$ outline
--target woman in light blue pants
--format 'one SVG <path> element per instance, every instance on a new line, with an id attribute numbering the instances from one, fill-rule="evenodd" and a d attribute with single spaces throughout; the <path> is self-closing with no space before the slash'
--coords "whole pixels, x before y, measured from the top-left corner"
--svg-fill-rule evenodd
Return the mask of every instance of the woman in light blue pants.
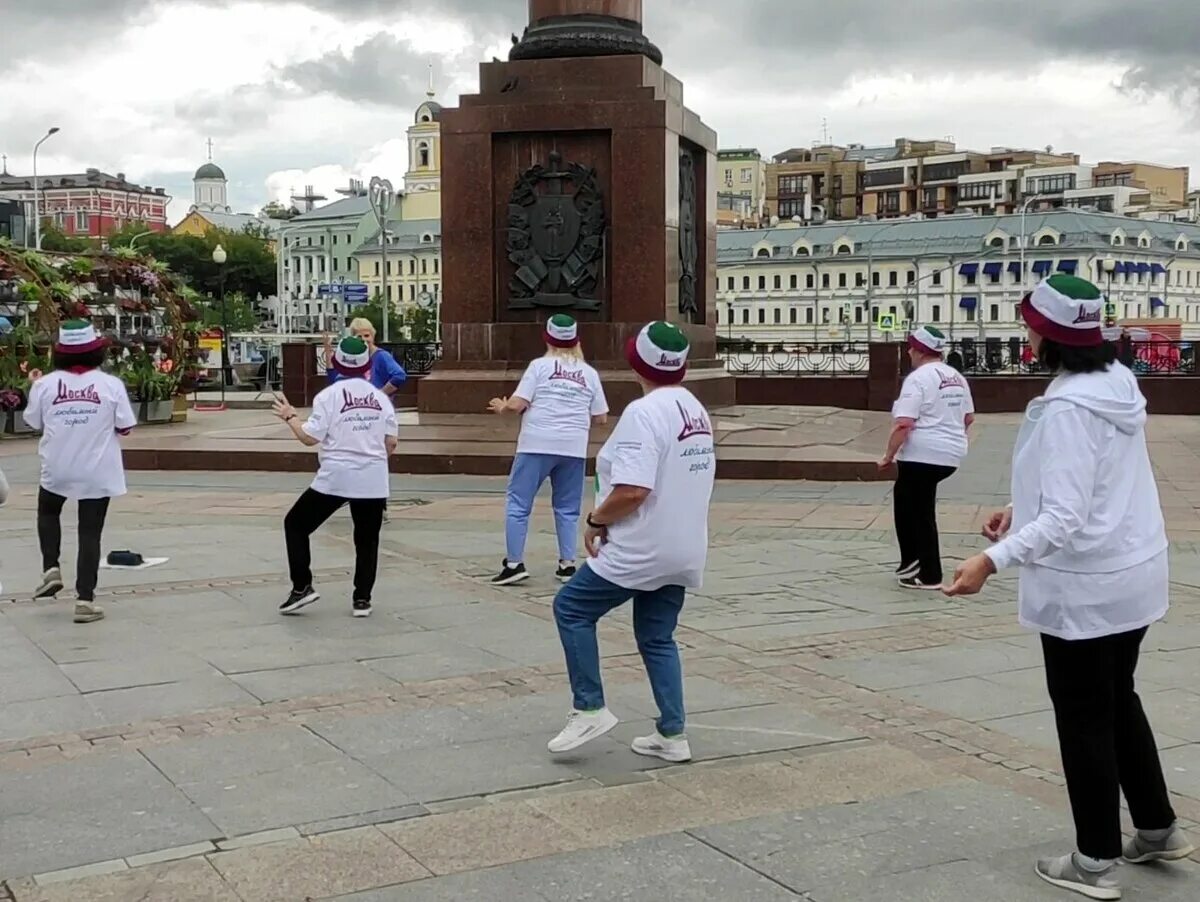
<path id="1" fill-rule="evenodd" d="M 563 582 L 574 576 L 578 520 L 580 514 L 590 427 L 607 421 L 608 406 L 597 372 L 585 362 L 578 338 L 578 326 L 572 317 L 560 313 L 549 320 L 545 329 L 546 355 L 531 362 L 512 397 L 493 399 L 489 406 L 493 413 L 522 415 L 522 424 L 508 484 L 506 508 L 506 556 L 499 574 L 491 580 L 494 585 L 513 585 L 530 577 L 523 560 L 529 520 L 535 498 L 546 478 L 550 478 L 559 557 L 556 575 Z"/>

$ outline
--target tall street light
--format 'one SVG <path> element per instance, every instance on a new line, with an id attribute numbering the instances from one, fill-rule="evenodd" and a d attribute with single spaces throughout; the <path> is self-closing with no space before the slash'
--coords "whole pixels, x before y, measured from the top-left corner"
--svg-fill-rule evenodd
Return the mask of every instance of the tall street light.
<path id="1" fill-rule="evenodd" d="M 395 196 L 394 188 L 389 180 L 373 177 L 369 184 L 369 196 L 372 210 L 379 224 L 380 232 L 382 287 L 382 340 L 385 344 L 389 342 L 389 317 L 390 299 L 388 295 L 387 246 L 388 232 L 388 219 Z"/>
<path id="2" fill-rule="evenodd" d="M 227 252 L 219 243 L 212 252 L 212 259 L 219 269 L 219 297 L 222 335 L 221 356 L 222 367 L 221 394 L 220 404 L 223 410 L 225 404 L 225 398 L 226 386 L 230 380 L 229 337 L 225 296 L 225 287 Z"/>
<path id="3" fill-rule="evenodd" d="M 40 186 L 38 181 L 37 164 L 37 157 L 40 146 L 52 136 L 60 131 L 59 127 L 51 127 L 45 136 L 36 143 L 33 150 L 34 215 L 35 235 L 35 249 L 41 251 L 40 203 Z"/>
<path id="4" fill-rule="evenodd" d="M 1106 320 L 1105 325 L 1108 327 L 1115 325 L 1115 316 L 1111 317 L 1107 315 L 1110 312 L 1115 312 L 1115 303 L 1112 296 L 1112 281 L 1116 266 L 1116 261 L 1111 257 L 1107 257 L 1101 262 L 1101 267 L 1105 274 L 1107 283 L 1106 290 Z"/>

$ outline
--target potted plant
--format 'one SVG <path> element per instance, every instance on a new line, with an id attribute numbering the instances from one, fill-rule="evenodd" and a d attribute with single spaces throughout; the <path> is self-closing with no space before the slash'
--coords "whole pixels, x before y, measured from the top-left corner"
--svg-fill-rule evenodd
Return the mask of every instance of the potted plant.
<path id="1" fill-rule="evenodd" d="M 28 328 L 20 326 L 9 333 L 0 349 L 0 416 L 3 422 L 3 431 L 7 434 L 29 434 L 35 431 L 26 424 L 23 415 L 32 381 L 31 375 L 48 368 L 49 363 L 45 356 L 38 353 L 34 345 L 33 336 Z"/>

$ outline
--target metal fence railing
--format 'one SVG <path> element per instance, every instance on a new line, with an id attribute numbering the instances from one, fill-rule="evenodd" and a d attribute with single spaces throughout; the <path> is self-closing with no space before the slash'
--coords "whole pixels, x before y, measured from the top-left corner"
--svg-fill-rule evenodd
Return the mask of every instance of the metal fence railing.
<path id="1" fill-rule="evenodd" d="M 865 374 L 869 366 L 869 346 L 865 343 L 842 343 L 814 344 L 793 342 L 775 343 L 733 342 L 718 342 L 717 355 L 725 361 L 728 372 L 737 375 L 823 375 L 828 376 Z"/>
<path id="2" fill-rule="evenodd" d="M 988 338 L 982 340 L 962 339 L 950 343 L 946 355 L 947 363 L 967 375 L 981 375 L 1039 374 L 1045 372 L 1028 342 L 1016 337 L 1006 339 Z M 1145 340 L 1123 338 L 1118 344 L 1118 358 L 1135 372 L 1144 375 L 1198 375 L 1195 347 L 1192 342 L 1159 339 Z"/>

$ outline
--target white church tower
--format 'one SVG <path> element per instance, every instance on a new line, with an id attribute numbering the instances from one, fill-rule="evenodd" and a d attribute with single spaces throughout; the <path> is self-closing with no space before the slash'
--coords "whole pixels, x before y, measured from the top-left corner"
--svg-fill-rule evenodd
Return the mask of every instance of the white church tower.
<path id="1" fill-rule="evenodd" d="M 429 86 L 426 93 L 428 99 L 419 106 L 416 112 L 413 126 L 408 129 L 409 157 L 409 170 L 405 176 L 405 191 L 410 194 L 420 192 L 440 192 L 441 170 L 441 150 L 440 119 L 443 107 L 433 100 L 436 95 L 433 82 L 433 68 L 431 63 L 429 73 Z"/>
<path id="2" fill-rule="evenodd" d="M 197 170 L 193 178 L 194 188 L 194 199 L 193 210 L 225 213 L 232 212 L 227 202 L 227 180 L 223 171 L 212 162 L 212 142 L 210 138 L 208 142 L 208 161 Z"/>

